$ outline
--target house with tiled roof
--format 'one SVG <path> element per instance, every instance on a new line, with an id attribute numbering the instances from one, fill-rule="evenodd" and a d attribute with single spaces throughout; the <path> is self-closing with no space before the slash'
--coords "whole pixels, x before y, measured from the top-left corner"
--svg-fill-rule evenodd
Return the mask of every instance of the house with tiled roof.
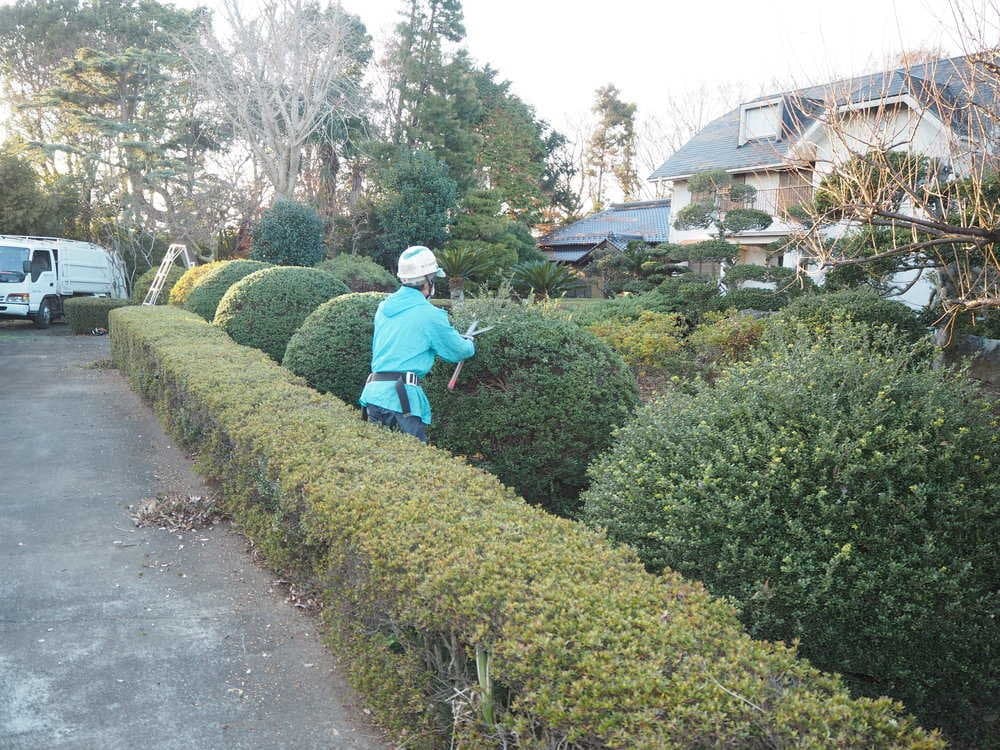
<path id="1" fill-rule="evenodd" d="M 614 204 L 609 208 L 559 228 L 543 236 L 538 242 L 539 247 L 549 260 L 581 266 L 586 265 L 600 250 L 623 251 L 631 241 L 640 241 L 653 246 L 667 241 L 670 229 L 671 200 L 666 199 L 649 201 Z"/>
<path id="2" fill-rule="evenodd" d="M 740 245 L 739 263 L 797 266 L 802 260 L 794 249 L 774 255 L 772 243 L 786 238 L 799 228 L 793 217 L 793 207 L 807 201 L 833 166 L 868 148 L 906 150 L 945 160 L 960 174 L 962 164 L 955 164 L 955 153 L 962 153 L 963 117 L 955 115 L 979 105 L 995 106 L 988 92 L 969 85 L 972 62 L 966 57 L 957 57 L 756 98 L 719 117 L 697 133 L 649 176 L 660 194 L 670 194 L 674 216 L 693 201 L 687 182 L 693 175 L 720 169 L 730 174 L 734 183 L 755 187 L 753 198 L 737 207 L 759 209 L 775 217 L 770 227 L 738 233 L 732 240 Z M 916 271 L 894 280 L 906 293 L 904 301 L 916 307 L 925 304 L 933 287 L 928 280 L 910 284 Z M 709 238 L 707 230 L 683 230 L 671 226 L 670 242 L 685 244 Z"/>

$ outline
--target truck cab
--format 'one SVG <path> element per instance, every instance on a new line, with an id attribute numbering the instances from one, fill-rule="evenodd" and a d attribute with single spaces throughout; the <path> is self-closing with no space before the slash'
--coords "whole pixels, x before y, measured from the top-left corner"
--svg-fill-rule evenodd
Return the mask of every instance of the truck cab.
<path id="1" fill-rule="evenodd" d="M 124 298 L 126 294 L 124 279 L 117 257 L 100 247 L 91 243 L 56 238 L 0 235 L 0 318 L 31 319 L 38 328 L 47 328 L 53 319 L 63 314 L 62 302 L 65 298 L 84 295 Z"/>

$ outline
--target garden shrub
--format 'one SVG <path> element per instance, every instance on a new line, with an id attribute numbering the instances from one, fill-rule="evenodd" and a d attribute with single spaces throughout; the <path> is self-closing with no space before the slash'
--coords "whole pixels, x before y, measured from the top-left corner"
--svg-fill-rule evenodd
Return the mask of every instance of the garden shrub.
<path id="1" fill-rule="evenodd" d="M 706 313 L 702 322 L 689 335 L 686 342 L 691 348 L 699 362 L 712 367 L 738 361 L 747 357 L 760 341 L 765 331 L 765 323 L 758 318 L 731 310 L 724 312 L 714 312 Z"/>
<path id="2" fill-rule="evenodd" d="M 307 205 L 279 198 L 264 214 L 252 232 L 252 247 L 250 255 L 252 259 L 278 265 L 313 266 L 323 259 L 325 255 L 323 220 L 313 208 Z"/>
<path id="3" fill-rule="evenodd" d="M 696 324 L 705 312 L 719 309 L 722 299 L 715 281 L 692 274 L 682 274 L 665 280 L 653 290 L 642 294 L 620 297 L 573 311 L 572 320 L 584 328 L 595 323 L 611 319 L 637 319 L 642 311 L 651 311 L 661 313 L 679 313 L 691 325 Z"/>
<path id="4" fill-rule="evenodd" d="M 684 320 L 676 313 L 665 314 L 647 310 L 641 312 L 637 320 L 612 319 L 589 326 L 588 330 L 618 352 L 629 365 L 635 368 L 650 367 L 665 367 L 668 362 L 682 347 L 682 337 L 685 332 Z"/>
<path id="5" fill-rule="evenodd" d="M 178 306 L 183 306 L 192 290 L 200 281 L 206 275 L 230 261 L 214 261 L 212 262 L 193 266 L 186 271 L 172 287 L 169 294 L 169 303 Z"/>
<path id="6" fill-rule="evenodd" d="M 850 320 L 871 325 L 887 324 L 893 326 L 910 340 L 915 340 L 927 332 L 915 313 L 902 303 L 885 299 L 870 289 L 855 289 L 805 295 L 791 302 L 774 320 L 776 326 L 793 326 L 800 321 L 818 335 L 824 335 L 836 321 Z"/>
<path id="7" fill-rule="evenodd" d="M 159 269 L 154 267 L 144 272 L 135 282 L 130 299 L 130 304 L 137 305 L 142 305 Z M 185 273 L 185 269 L 172 264 L 155 303 L 159 305 L 167 304 L 169 295 L 173 287 Z"/>
<path id="8" fill-rule="evenodd" d="M 115 363 L 166 420 L 184 447 L 199 454 L 199 466 L 216 481 L 229 509 L 272 562 L 321 588 L 328 631 L 352 678 L 386 726 L 405 734 L 407 747 L 614 748 L 644 750 L 671 747 L 818 747 L 938 750 L 944 743 L 919 729 L 888 699 L 849 700 L 838 678 L 820 673 L 784 645 L 753 641 L 741 630 L 729 605 L 675 574 L 647 575 L 630 550 L 610 548 L 600 535 L 526 505 L 491 476 L 438 449 L 358 420 L 353 410 L 302 385 L 300 379 L 185 311 L 161 307 L 118 310 L 113 315 L 112 350 Z M 491 657 L 495 726 L 481 721 L 483 697 L 473 659 L 477 649 Z"/>
<path id="9" fill-rule="evenodd" d="M 184 309 L 195 313 L 210 322 L 214 319 L 219 302 L 233 284 L 254 272 L 269 267 L 268 263 L 250 260 L 227 261 L 198 278 L 183 304 Z"/>
<path id="10" fill-rule="evenodd" d="M 746 287 L 727 292 L 721 299 L 721 306 L 738 310 L 778 311 L 789 303 L 788 296 L 783 292 L 760 288 Z"/>
<path id="11" fill-rule="evenodd" d="M 238 343 L 259 349 L 278 362 L 282 360 L 289 340 L 310 313 L 329 299 L 348 292 L 346 285 L 332 274 L 317 269 L 288 266 L 278 266 L 258 270 L 233 284 L 219 302 L 214 323 L 222 328 Z"/>
<path id="12" fill-rule="evenodd" d="M 433 409 L 434 422 L 428 433 L 433 443 L 472 460 L 518 490 L 526 498 L 560 514 L 570 512 L 585 481 L 586 467 L 592 457 L 609 444 L 611 429 L 625 421 L 637 403 L 635 378 L 620 357 L 595 337 L 573 325 L 517 303 L 487 298 L 468 301 L 452 310 L 455 326 L 463 331 L 477 315 L 481 325 L 494 324 L 497 328 L 476 339 L 477 354 L 465 363 L 455 392 L 445 388 L 456 365 L 439 360 L 425 380 L 424 387 Z M 316 388 L 329 387 L 329 392 L 349 403 L 356 403 L 370 363 L 376 297 L 355 295 L 325 306 L 305 327 L 287 363 Z M 327 363 L 335 371 L 324 375 L 314 363 Z M 323 348 L 337 353 L 336 358 L 326 355 Z"/>
<path id="13" fill-rule="evenodd" d="M 77 334 L 88 333 L 95 328 L 109 328 L 108 315 L 111 310 L 119 307 L 128 306 L 132 304 L 129 300 L 104 297 L 83 296 L 66 299 L 63 303 L 63 308 L 65 320 L 72 332 Z"/>
<path id="14" fill-rule="evenodd" d="M 379 304 L 387 295 L 383 293 L 351 293 L 336 297 L 321 305 L 309 315 L 289 341 L 283 360 L 283 366 L 303 378 L 314 388 L 323 393 L 331 393 L 349 404 L 356 404 L 370 370 L 371 356 L 371 339 L 374 328 L 374 316 Z"/>
<path id="15" fill-rule="evenodd" d="M 996 734 L 1000 642 L 996 625 L 1000 479 L 1000 423 L 964 376 L 931 365 L 928 345 L 896 344 L 897 330 L 887 326 L 877 331 L 855 324 L 833 328 L 823 343 L 804 332 L 790 344 L 775 343 L 763 357 L 733 366 L 713 387 L 703 385 L 691 396 L 669 394 L 648 406 L 617 437 L 614 447 L 591 466 L 592 486 L 584 495 L 584 519 L 607 530 L 613 540 L 631 545 L 652 571 L 668 568 L 703 581 L 713 593 L 730 597 L 741 607 L 741 617 L 753 636 L 786 641 L 801 639 L 800 652 L 822 668 L 840 671 L 858 694 L 897 697 L 929 726 L 941 726 L 955 739 L 975 746 Z"/>
<path id="16" fill-rule="evenodd" d="M 373 260 L 365 256 L 346 254 L 340 254 L 329 260 L 325 260 L 318 264 L 317 268 L 332 273 L 343 281 L 352 292 L 394 292 L 399 286 L 399 281 L 393 274 Z"/>

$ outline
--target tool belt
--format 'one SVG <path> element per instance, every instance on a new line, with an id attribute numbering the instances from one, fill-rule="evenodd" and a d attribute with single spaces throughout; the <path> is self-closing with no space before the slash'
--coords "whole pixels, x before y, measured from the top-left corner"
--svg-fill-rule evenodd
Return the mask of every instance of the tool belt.
<path id="1" fill-rule="evenodd" d="M 413 372 L 374 372 L 369 374 L 366 380 L 366 384 L 374 382 L 396 382 L 396 391 L 400 401 L 401 411 L 404 415 L 410 415 L 411 411 L 408 397 L 405 386 L 407 385 L 420 386 L 420 378 Z"/>

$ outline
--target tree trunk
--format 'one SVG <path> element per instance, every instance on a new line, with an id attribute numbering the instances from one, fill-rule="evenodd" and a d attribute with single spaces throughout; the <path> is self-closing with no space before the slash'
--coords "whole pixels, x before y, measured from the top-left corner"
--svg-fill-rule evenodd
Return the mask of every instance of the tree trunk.
<path id="1" fill-rule="evenodd" d="M 464 291 L 465 279 L 461 277 L 451 277 L 447 280 L 449 281 L 449 293 L 450 299 L 454 302 L 460 302 L 464 301 Z"/>

